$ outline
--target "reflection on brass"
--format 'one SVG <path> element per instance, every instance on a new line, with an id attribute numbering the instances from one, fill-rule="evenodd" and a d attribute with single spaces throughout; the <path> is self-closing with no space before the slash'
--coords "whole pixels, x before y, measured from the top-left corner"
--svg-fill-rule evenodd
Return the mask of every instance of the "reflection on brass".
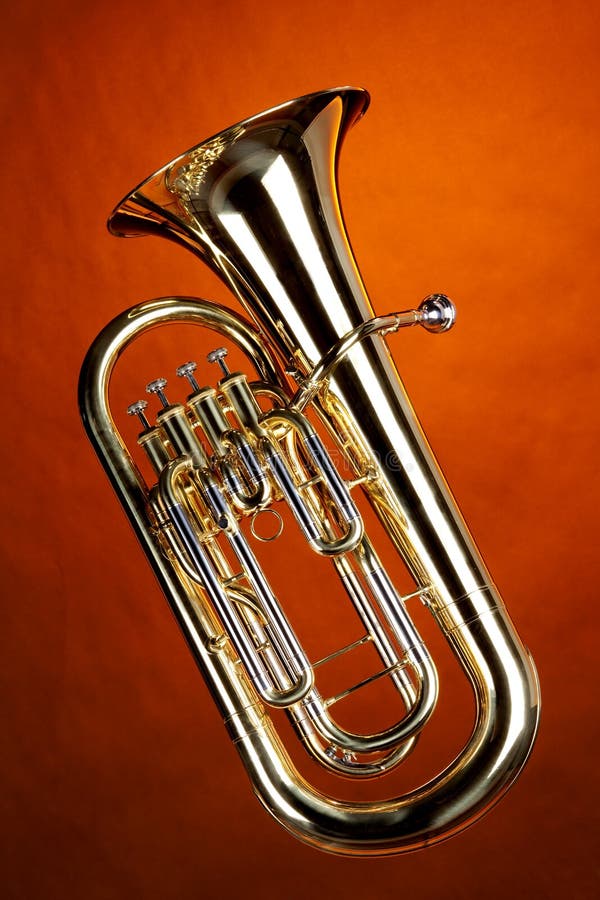
<path id="1" fill-rule="evenodd" d="M 215 163 L 235 138 L 239 136 L 240 130 L 233 128 L 231 132 L 220 135 L 191 151 L 184 160 L 178 160 L 174 166 L 169 168 L 166 180 L 168 189 L 183 201 L 190 201 L 198 194 L 208 175 L 210 167 Z"/>
<path id="2" fill-rule="evenodd" d="M 442 293 L 429 296 L 418 308 L 375 318 L 350 249 L 340 211 L 335 175 L 342 138 L 369 105 L 366 91 L 344 88 L 309 95 L 250 118 L 182 155 L 141 184 L 114 210 L 108 225 L 116 235 L 163 234 L 193 250 L 227 283 L 255 323 L 206 300 L 171 296 L 137 305 L 112 321 L 92 344 L 81 371 L 80 404 L 86 430 L 133 526 L 208 685 L 260 801 L 283 826 L 305 843 L 337 854 L 382 856 L 425 847 L 461 831 L 492 807 L 516 779 L 531 751 L 538 725 L 539 693 L 534 663 L 520 641 L 422 431 L 384 339 L 392 329 L 420 325 L 433 334 L 447 331 L 454 322 L 454 306 Z M 422 598 L 473 688 L 476 724 L 462 752 L 422 787 L 384 801 L 352 801 L 325 795 L 299 775 L 273 726 L 270 707 L 284 708 L 304 749 L 336 778 L 355 779 L 386 775 L 413 751 L 437 704 L 438 688 L 435 665 L 404 605 L 410 597 Z M 186 403 L 171 403 L 165 378 L 150 383 L 152 413 L 143 400 L 128 407 L 143 427 L 138 446 L 147 453 L 156 476 L 146 484 L 116 427 L 107 399 L 114 362 L 132 341 L 153 327 L 173 322 L 199 324 L 243 350 L 257 377 L 229 372 L 222 347 L 209 355 L 222 371 L 218 384 L 202 387 L 195 379 L 195 362 L 184 362 L 177 371 L 193 388 Z M 362 635 L 316 660 L 309 659 L 254 553 L 251 536 L 255 515 L 279 507 L 315 553 L 315 564 L 332 567 L 360 622 Z M 371 683 L 375 691 L 386 680 L 394 688 L 397 705 L 394 724 L 362 734 L 343 728 L 334 716 L 336 704 Z M 373 506 L 415 582 L 403 598 L 379 560 L 356 503 L 360 491 Z M 320 674 L 332 659 L 361 652 L 372 648 L 380 664 L 331 697 L 321 695 Z M 331 438 L 327 447 L 315 426 L 316 416 Z M 295 563 L 289 560 L 290 584 L 293 589 Z"/>

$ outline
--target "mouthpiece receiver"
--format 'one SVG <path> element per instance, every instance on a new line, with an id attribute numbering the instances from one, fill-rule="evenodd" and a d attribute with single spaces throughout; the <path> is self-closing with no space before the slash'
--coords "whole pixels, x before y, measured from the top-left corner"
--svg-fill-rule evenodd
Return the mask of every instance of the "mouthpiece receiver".
<path id="1" fill-rule="evenodd" d="M 432 294 L 425 298 L 420 305 L 418 309 L 419 317 L 419 323 L 427 330 L 433 333 L 440 333 L 448 331 L 454 324 L 456 319 L 456 309 L 452 301 L 445 294 Z"/>

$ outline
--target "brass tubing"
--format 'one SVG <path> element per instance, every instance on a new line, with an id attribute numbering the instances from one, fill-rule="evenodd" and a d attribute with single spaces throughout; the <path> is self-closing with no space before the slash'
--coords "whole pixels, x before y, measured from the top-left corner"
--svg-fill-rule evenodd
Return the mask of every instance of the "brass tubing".
<path id="1" fill-rule="evenodd" d="M 236 484 L 228 471 L 230 467 L 227 462 L 222 462 L 220 466 L 221 472 L 228 487 L 228 495 L 236 508 L 249 512 L 265 505 L 271 498 L 271 487 L 267 477 L 262 468 L 251 445 L 244 434 L 235 430 L 229 430 L 224 438 L 224 445 L 235 452 L 237 462 L 242 465 L 253 488 L 252 490 L 246 489 L 243 483 Z M 236 476 L 239 483 L 239 476 Z"/>
<path id="2" fill-rule="evenodd" d="M 341 361 L 355 345 L 376 334 L 384 336 L 406 327 L 421 325 L 427 330 L 437 333 L 449 330 L 454 323 L 456 314 L 453 303 L 444 295 L 430 295 L 421 304 L 419 308 L 371 318 L 357 326 L 337 341 L 314 367 L 312 371 L 295 395 L 290 405 L 293 409 L 302 410 L 314 397 Z"/>
<path id="3" fill-rule="evenodd" d="M 325 556 L 333 556 L 353 550 L 361 540 L 363 533 L 362 520 L 345 484 L 330 461 L 319 437 L 307 419 L 292 410 L 273 409 L 262 416 L 260 420 L 261 425 L 267 430 L 275 422 L 283 423 L 296 431 L 319 476 L 323 481 L 338 511 L 340 519 L 346 527 L 346 531 L 340 538 L 322 537 L 319 533 L 323 527 L 321 521 L 314 521 L 308 505 L 303 498 L 278 450 L 274 439 L 270 442 L 263 441 L 262 448 L 269 466 L 293 513 L 314 550 Z"/>
<path id="4" fill-rule="evenodd" d="M 348 760 L 345 753 L 341 758 L 328 754 L 321 737 L 310 719 L 298 713 L 294 707 L 290 712 L 295 718 L 294 724 L 301 739 L 306 745 L 310 753 L 315 756 L 321 765 L 332 770 L 337 774 L 350 779 L 361 778 L 369 779 L 378 777 L 390 771 L 401 763 L 413 750 L 418 740 L 419 735 L 414 736 L 385 754 L 372 761 L 366 762 L 353 759 L 353 753 Z"/>
<path id="5" fill-rule="evenodd" d="M 237 317 L 203 301 L 164 299 L 143 304 L 119 316 L 98 336 L 85 359 L 80 380 L 80 405 L 86 430 L 139 538 L 250 777 L 255 793 L 268 811 L 297 838 L 324 850 L 345 855 L 385 855 L 417 849 L 441 841 L 466 827 L 493 806 L 514 781 L 530 753 L 538 722 L 539 695 L 535 667 L 489 587 L 433 611 L 470 680 L 476 697 L 477 719 L 471 738 L 454 762 L 426 785 L 399 798 L 377 803 L 351 803 L 328 797 L 310 786 L 296 771 L 228 645 L 216 647 L 213 638 L 221 631 L 209 610 L 201 609 L 191 600 L 155 541 L 146 515 L 146 489 L 116 429 L 108 407 L 108 384 L 116 359 L 130 341 L 159 322 L 190 321 L 205 324 L 233 337 L 233 331 L 245 331 L 243 341 L 259 359 L 254 361 L 273 378 L 278 376 L 267 352 Z"/>
<path id="6" fill-rule="evenodd" d="M 258 797 L 268 811 L 300 840 L 324 850 L 343 855 L 382 856 L 415 850 L 440 842 L 461 831 L 490 809 L 510 787 L 528 757 L 537 723 L 538 687 L 533 668 L 513 634 L 513 629 L 503 611 L 491 609 L 460 629 L 454 638 L 464 658 L 477 697 L 477 723 L 466 747 L 451 765 L 422 787 L 399 798 L 375 803 L 352 803 L 326 797 L 297 775 L 272 729 L 266 722 L 257 727 L 255 722 L 238 717 L 231 723 L 236 747 L 249 773 Z"/>
<path id="7" fill-rule="evenodd" d="M 260 598 L 264 604 L 270 623 L 274 624 L 281 646 L 291 662 L 297 663 L 298 673 L 297 681 L 285 690 L 274 689 L 271 684 L 271 676 L 248 638 L 241 620 L 203 546 L 197 537 L 179 497 L 177 483 L 181 475 L 192 470 L 193 464 L 190 457 L 182 457 L 171 461 L 161 474 L 159 485 L 159 492 L 165 511 L 169 516 L 190 560 L 197 570 L 200 582 L 204 587 L 249 674 L 252 683 L 261 697 L 272 706 L 285 707 L 303 698 L 312 687 L 312 673 L 307 660 L 302 658 L 300 648 L 294 641 L 294 637 L 275 604 L 268 605 L 269 597 L 263 594 Z M 273 619 L 279 614 L 278 620 Z"/>

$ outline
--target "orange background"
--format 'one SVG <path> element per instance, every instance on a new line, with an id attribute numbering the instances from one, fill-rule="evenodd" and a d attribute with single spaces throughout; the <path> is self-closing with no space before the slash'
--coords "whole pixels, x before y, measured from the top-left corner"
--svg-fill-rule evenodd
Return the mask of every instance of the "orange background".
<path id="1" fill-rule="evenodd" d="M 4 897 L 120 898 L 279 897 L 459 898 L 592 897 L 598 888 L 595 849 L 598 728 L 596 649 L 598 381 L 598 6 L 592 3 L 516 2 L 266 2 L 207 0 L 199 4 L 52 1 L 2 5 L 3 296 L 0 340 L 3 368 L 3 543 L 2 676 L 2 880 Z M 420 417 L 521 633 L 537 660 L 543 692 L 542 726 L 534 755 L 516 787 L 488 817 L 458 838 L 424 852 L 385 860 L 345 860 L 318 853 L 292 840 L 260 809 L 143 557 L 82 433 L 75 401 L 79 365 L 90 341 L 111 316 L 140 299 L 181 292 L 236 304 L 208 270 L 179 248 L 156 240 L 116 241 L 103 226 L 113 204 L 147 174 L 199 140 L 254 112 L 307 92 L 344 83 L 362 84 L 372 92 L 372 109 L 346 140 L 341 162 L 341 196 L 351 239 L 377 313 L 410 306 L 432 290 L 445 290 L 458 302 L 459 322 L 451 334 L 437 338 L 406 331 L 389 339 Z M 302 571 L 302 592 L 310 597 L 319 587 L 315 575 Z M 140 386 L 158 373 L 150 358 L 136 374 Z M 199 356 L 213 344 L 209 336 L 196 349 Z"/>

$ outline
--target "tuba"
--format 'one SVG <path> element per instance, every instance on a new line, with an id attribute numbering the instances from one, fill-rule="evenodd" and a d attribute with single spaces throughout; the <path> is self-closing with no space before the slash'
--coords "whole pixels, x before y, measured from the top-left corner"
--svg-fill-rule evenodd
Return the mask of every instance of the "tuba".
<path id="1" fill-rule="evenodd" d="M 454 325 L 455 307 L 444 294 L 433 294 L 413 309 L 375 316 L 361 280 L 343 224 L 335 179 L 344 134 L 364 113 L 370 99 L 364 90 L 345 88 L 315 93 L 283 104 L 234 125 L 176 158 L 133 190 L 112 212 L 108 229 L 117 236 L 163 235 L 195 252 L 232 290 L 253 322 L 220 305 L 191 297 L 168 297 L 140 303 L 115 318 L 93 342 L 82 367 L 78 397 L 85 429 L 127 514 L 214 699 L 259 800 L 283 827 L 306 844 L 340 855 L 383 856 L 424 848 L 460 832 L 490 809 L 514 782 L 532 750 L 539 718 L 539 691 L 534 663 L 521 642 L 428 445 L 386 345 L 385 335 L 410 325 L 441 334 Z M 475 713 L 473 731 L 456 758 L 423 785 L 382 801 L 333 798 L 309 783 L 283 744 L 278 717 L 288 718 L 297 755 L 305 752 L 333 778 L 364 779 L 389 776 L 415 748 L 436 707 L 439 682 L 433 657 L 406 607 L 421 600 L 473 689 Z M 164 377 L 146 385 L 157 413 L 147 418 L 147 400 L 134 401 L 126 412 L 140 419 L 137 453 L 152 476 L 143 475 L 115 425 L 107 397 L 114 363 L 132 341 L 156 326 L 173 323 L 198 324 L 224 338 L 208 358 L 220 369 L 217 384 L 199 384 L 195 362 L 182 363 L 177 372 L 187 400 L 170 402 Z M 324 566 L 359 628 L 359 637 L 315 660 L 297 633 L 259 560 L 257 539 L 277 539 L 284 522 L 303 539 L 310 566 Z M 333 705 L 375 681 L 390 691 L 390 721 L 360 729 L 342 722 Z M 323 696 L 320 668 L 341 657 L 349 659 L 367 644 L 377 660 L 376 671 L 332 696 Z M 379 557 L 365 523 L 385 531 L 410 576 L 410 589 L 401 592 Z M 230 371 L 226 356 L 230 346 L 244 354 L 254 372 Z"/>

